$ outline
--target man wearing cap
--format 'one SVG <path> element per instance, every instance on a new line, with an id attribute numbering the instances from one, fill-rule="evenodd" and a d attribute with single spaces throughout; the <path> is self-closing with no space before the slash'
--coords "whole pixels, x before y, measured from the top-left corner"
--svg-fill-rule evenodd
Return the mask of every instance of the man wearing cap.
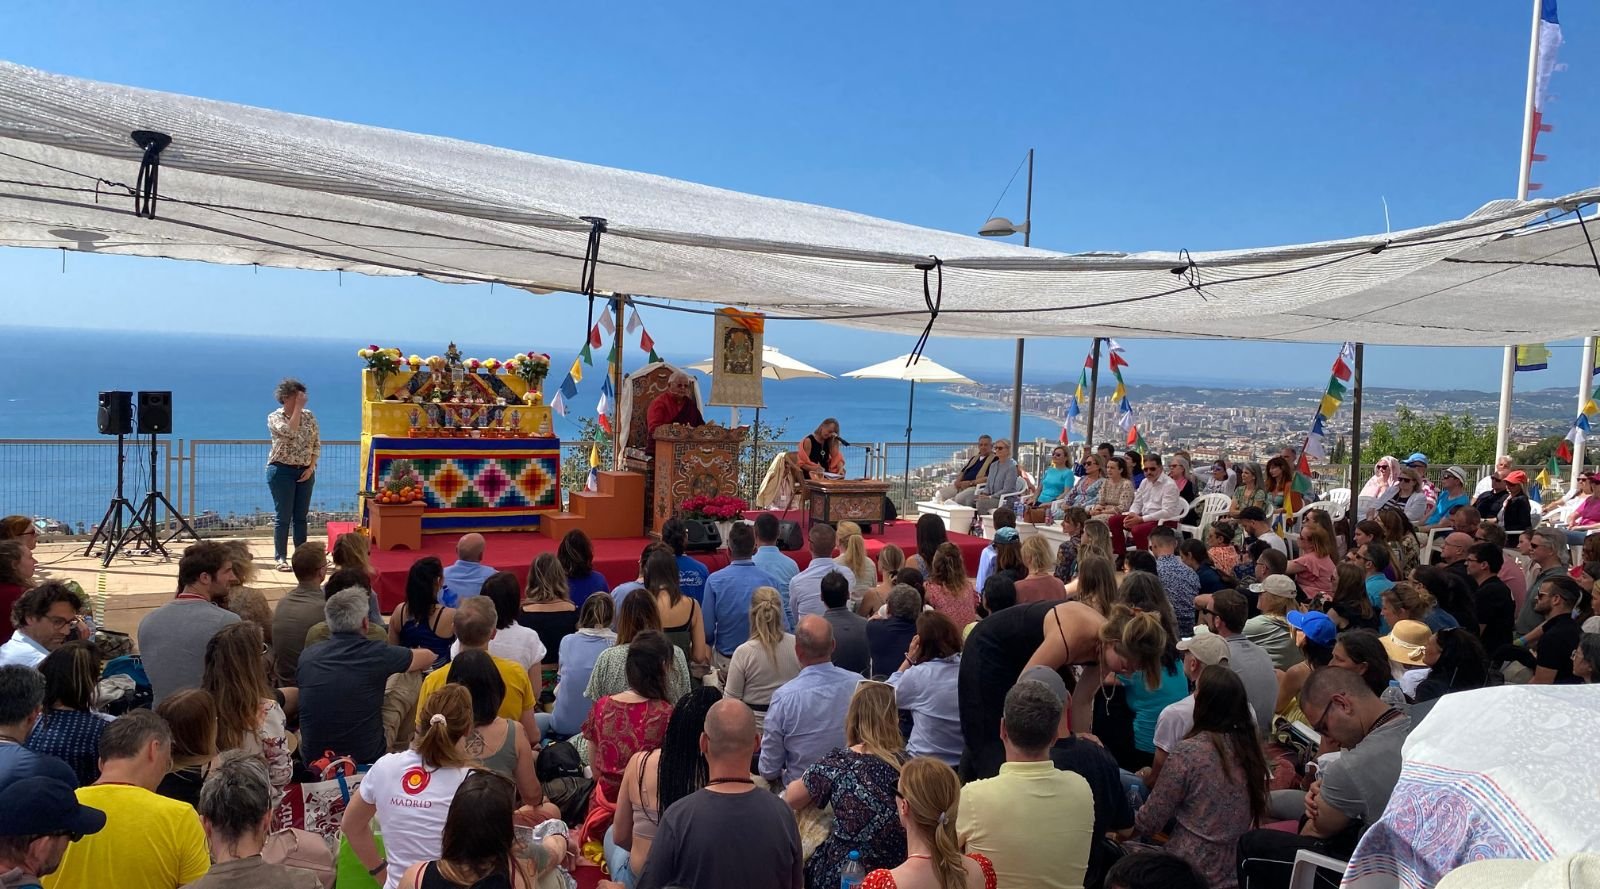
<path id="1" fill-rule="evenodd" d="M 1454 509 L 1468 505 L 1472 499 L 1465 486 L 1467 475 L 1465 469 L 1458 465 L 1452 465 L 1446 469 L 1441 477 L 1442 490 L 1438 492 L 1431 512 L 1424 521 L 1422 528 L 1428 530 L 1443 524 Z"/>
<path id="2" fill-rule="evenodd" d="M 1209 631 L 1222 637 L 1230 646 L 1229 667 L 1240 677 L 1255 715 L 1258 731 L 1263 731 L 1271 725 L 1277 699 L 1277 677 L 1271 656 L 1262 648 L 1242 635 L 1242 629 L 1247 620 L 1248 608 L 1243 595 L 1232 589 L 1222 589 L 1212 594 L 1212 602 L 1200 613 L 1200 618 Z"/>
<path id="3" fill-rule="evenodd" d="M 1070 728 L 1070 696 L 1061 675 L 1047 667 L 1036 665 L 1023 671 L 1017 682 L 1034 681 L 1044 684 L 1063 705 L 1063 715 L 1057 731 L 1058 738 L 1050 750 L 1050 758 L 1056 769 L 1079 774 L 1088 784 L 1094 800 L 1094 836 L 1100 837 L 1106 834 L 1131 828 L 1134 822 L 1134 812 L 1124 787 L 1122 773 L 1114 757 L 1102 746 L 1094 741 L 1076 737 Z M 1094 842 L 1091 847 L 1085 885 L 1096 885 L 1110 863 L 1102 843 Z"/>
<path id="4" fill-rule="evenodd" d="M 1405 461 L 1407 466 L 1416 472 L 1420 480 L 1420 493 L 1424 494 L 1430 511 L 1438 498 L 1438 491 L 1429 478 L 1428 473 L 1429 466 L 1427 457 L 1423 453 L 1418 452 L 1410 455 Z"/>
<path id="5" fill-rule="evenodd" d="M 977 589 L 981 590 L 994 570 L 995 550 L 993 541 L 980 552 L 975 583 Z M 1015 511 L 1007 507 L 1002 506 L 996 508 L 992 514 L 996 538 L 1001 528 L 1009 528 L 1015 531 L 1016 517 Z"/>
<path id="6" fill-rule="evenodd" d="M 1154 733 L 1155 752 L 1152 765 L 1139 770 L 1138 776 L 1148 788 L 1153 788 L 1173 747 L 1188 736 L 1194 727 L 1195 697 L 1192 693 L 1162 709 Z M 1228 666 L 1230 649 L 1226 640 L 1214 633 L 1203 632 L 1177 642 L 1177 649 L 1183 653 L 1183 667 L 1186 679 L 1192 687 L 1204 666 Z"/>
<path id="7" fill-rule="evenodd" d="M 1281 574 L 1270 576 L 1250 588 L 1257 594 L 1257 608 L 1260 613 L 1246 621 L 1241 631 L 1243 636 L 1258 645 L 1268 653 L 1276 669 L 1286 670 L 1304 660 L 1303 654 L 1294 642 L 1291 627 L 1285 616 L 1297 610 L 1298 589 L 1291 576 Z"/>
<path id="8" fill-rule="evenodd" d="M 72 785 L 49 777 L 35 776 L 14 781 L 0 789 L 0 887 L 7 889 L 24 889 L 41 885 L 40 878 L 54 873 L 59 867 L 69 844 L 99 831 L 106 825 L 106 815 L 99 810 L 81 805 L 75 797 Z"/>
<path id="9" fill-rule="evenodd" d="M 1094 838 L 1094 800 L 1088 783 L 1077 773 L 1058 770 L 1051 761 L 1050 750 L 1059 733 L 1064 706 L 1061 698 L 1042 682 L 1018 681 L 1005 696 L 1000 733 L 1007 757 L 996 777 L 969 782 L 961 790 L 956 825 L 957 836 L 968 852 L 982 853 L 994 864 L 998 885 L 1082 889 Z"/>
<path id="10" fill-rule="evenodd" d="M 1506 474 L 1497 470 L 1480 482 L 1473 504 L 1482 517 L 1493 519 L 1498 516 L 1509 493 L 1506 483 Z"/>
<path id="11" fill-rule="evenodd" d="M 42 776 L 61 781 L 71 787 L 77 787 L 78 780 L 72 768 L 56 757 L 38 754 L 24 746 L 33 727 L 40 718 L 46 689 L 43 676 L 33 668 L 19 665 L 0 666 L 0 787 L 26 777 Z"/>
<path id="12" fill-rule="evenodd" d="M 1285 541 L 1272 530 L 1265 513 L 1260 507 L 1251 506 L 1243 508 L 1238 515 L 1238 521 L 1249 539 L 1264 541 L 1272 548 L 1288 556 L 1288 550 Z"/>
<path id="13" fill-rule="evenodd" d="M 1224 460 L 1217 460 L 1211 465 L 1209 475 L 1204 485 L 1203 494 L 1223 494 L 1231 497 L 1237 485 L 1235 475 Z"/>

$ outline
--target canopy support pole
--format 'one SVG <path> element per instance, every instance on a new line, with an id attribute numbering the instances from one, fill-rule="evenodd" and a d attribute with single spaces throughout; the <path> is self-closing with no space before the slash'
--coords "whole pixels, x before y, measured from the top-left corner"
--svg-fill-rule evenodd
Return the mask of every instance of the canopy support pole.
<path id="1" fill-rule="evenodd" d="M 908 413 L 906 433 L 906 443 L 903 482 L 903 500 L 909 505 L 909 490 L 910 478 L 909 471 L 914 407 L 915 385 L 915 379 L 910 384 L 910 392 L 908 400 Z"/>
<path id="2" fill-rule="evenodd" d="M 1095 444 L 1094 440 L 1100 354 L 1101 338 L 1095 337 L 1092 344 L 1091 355 L 1090 384 L 1089 402 L 1087 408 L 1087 423 L 1085 437 L 1085 454 L 1092 453 Z"/>
<path id="3" fill-rule="evenodd" d="M 618 438 L 621 427 L 621 397 L 623 385 L 623 354 L 622 339 L 624 331 L 624 309 L 629 297 L 625 294 L 616 294 L 612 301 L 615 328 L 614 339 L 614 347 L 616 351 L 616 361 L 610 369 L 613 381 L 613 403 L 614 419 L 612 420 L 613 470 L 620 470 L 623 465 L 623 448 Z"/>
<path id="4" fill-rule="evenodd" d="M 1526 201 L 1529 193 L 1532 156 L 1535 134 L 1534 128 L 1539 39 L 1543 0 L 1531 0 L 1532 13 L 1527 74 L 1526 79 L 1524 117 L 1520 147 L 1517 197 L 1518 201 Z M 1512 405 L 1514 383 L 1515 345 L 1505 348 L 1496 437 L 1496 457 L 1509 454 Z"/>
<path id="5" fill-rule="evenodd" d="M 1017 338 L 1015 345 L 1015 355 L 1010 432 L 1014 454 L 1020 451 L 1020 423 L 1022 410 L 1024 353 L 1025 339 Z"/>
<path id="6" fill-rule="evenodd" d="M 1592 396 L 1593 372 L 1595 361 L 1596 338 L 1591 336 L 1584 339 L 1577 395 L 1577 415 L 1583 415 Z M 1585 461 L 1586 437 L 1581 437 L 1574 444 L 1573 449 L 1571 479 L 1568 492 L 1574 492 Z"/>
<path id="7" fill-rule="evenodd" d="M 1358 342 L 1354 346 L 1354 365 L 1352 371 L 1353 398 L 1350 461 L 1348 484 L 1350 498 L 1347 510 L 1348 544 L 1354 547 L 1354 528 L 1361 518 L 1358 511 L 1361 486 L 1359 475 L 1361 455 L 1364 343 Z"/>
<path id="8" fill-rule="evenodd" d="M 1509 439 L 1515 367 L 1516 346 L 1508 346 L 1504 348 L 1503 366 L 1497 422 L 1496 443 L 1496 457 L 1509 454 Z"/>

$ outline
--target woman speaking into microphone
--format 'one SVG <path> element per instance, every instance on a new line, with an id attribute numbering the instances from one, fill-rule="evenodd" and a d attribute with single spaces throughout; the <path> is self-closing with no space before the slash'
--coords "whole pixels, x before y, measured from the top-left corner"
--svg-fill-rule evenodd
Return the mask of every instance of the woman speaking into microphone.
<path id="1" fill-rule="evenodd" d="M 274 534 L 274 558 L 277 571 L 291 571 L 287 556 L 291 523 L 296 548 L 307 541 L 307 520 L 317 463 L 320 453 L 320 437 L 315 418 L 305 406 L 308 398 L 305 384 L 289 377 L 277 386 L 276 397 L 281 407 L 268 415 L 267 424 L 271 439 L 267 478 L 275 509 Z"/>

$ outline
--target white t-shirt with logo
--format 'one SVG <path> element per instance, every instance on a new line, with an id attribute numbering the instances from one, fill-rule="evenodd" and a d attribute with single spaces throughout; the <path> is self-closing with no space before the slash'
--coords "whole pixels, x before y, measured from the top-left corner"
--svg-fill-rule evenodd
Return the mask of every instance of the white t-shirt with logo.
<path id="1" fill-rule="evenodd" d="M 431 768 L 424 765 L 420 755 L 411 749 L 381 757 L 365 775 L 358 788 L 362 799 L 375 807 L 388 865 L 386 889 L 397 889 L 400 879 L 410 865 L 440 857 L 442 833 L 452 799 L 469 772 L 467 767 Z"/>

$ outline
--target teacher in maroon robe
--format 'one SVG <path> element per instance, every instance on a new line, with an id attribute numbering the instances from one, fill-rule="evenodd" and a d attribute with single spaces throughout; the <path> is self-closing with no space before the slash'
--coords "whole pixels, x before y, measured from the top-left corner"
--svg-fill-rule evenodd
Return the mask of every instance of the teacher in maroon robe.
<path id="1" fill-rule="evenodd" d="M 658 427 L 677 423 L 693 426 L 701 426 L 705 423 L 693 394 L 693 381 L 689 374 L 683 371 L 676 371 L 669 380 L 667 391 L 655 398 L 649 406 L 646 419 L 647 431 L 646 440 L 654 442 L 654 433 Z"/>

